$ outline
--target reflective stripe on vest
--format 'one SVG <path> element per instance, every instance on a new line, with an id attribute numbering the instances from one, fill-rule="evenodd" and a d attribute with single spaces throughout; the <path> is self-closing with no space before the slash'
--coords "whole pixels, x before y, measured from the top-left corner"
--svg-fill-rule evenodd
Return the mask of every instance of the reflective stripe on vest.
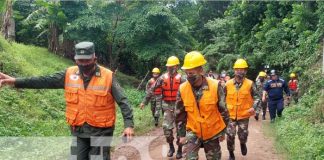
<path id="1" fill-rule="evenodd" d="M 162 94 L 162 88 L 160 87 L 156 88 L 154 91 L 154 95 L 158 95 Z M 153 78 L 151 78 L 149 84 L 149 88 L 154 87 L 156 82 L 157 81 Z"/>
<path id="2" fill-rule="evenodd" d="M 210 78 L 206 78 L 208 83 L 208 90 L 204 90 L 201 98 L 199 102 L 199 108 L 197 105 L 190 83 L 187 81 L 180 85 L 180 92 L 181 96 L 185 109 L 187 113 L 187 120 L 186 129 L 191 131 L 195 133 L 197 137 L 204 139 L 202 140 L 207 140 L 213 137 L 222 131 L 226 127 L 222 117 L 218 109 L 218 81 Z"/>
<path id="3" fill-rule="evenodd" d="M 162 86 L 163 92 L 163 100 L 166 101 L 176 101 L 176 98 L 177 94 L 181 81 L 181 75 L 177 73 L 177 75 L 171 78 L 168 73 L 165 73 L 162 78 L 163 78 L 163 82 Z"/>
<path id="4" fill-rule="evenodd" d="M 227 106 L 230 116 L 230 118 L 235 120 L 236 119 L 238 120 L 248 118 L 253 115 L 248 111 L 251 107 L 252 107 L 254 102 L 251 93 L 252 86 L 253 82 L 249 79 L 245 78 L 242 85 L 238 91 L 234 83 L 234 79 L 229 80 L 226 84 L 226 102 Z"/>
<path id="5" fill-rule="evenodd" d="M 290 80 L 289 83 L 289 89 L 293 90 L 297 90 L 297 85 L 298 81 L 296 80 Z"/>
<path id="6" fill-rule="evenodd" d="M 113 96 L 111 95 L 112 75 L 112 71 L 100 66 L 101 77 L 93 76 L 87 88 L 85 90 L 84 87 L 83 81 L 80 76 L 81 75 L 76 74 L 78 71 L 78 67 L 74 66 L 67 69 L 65 77 L 65 87 L 66 111 L 66 118 L 67 122 L 72 126 L 82 126 L 85 122 L 95 127 L 111 127 L 114 125 L 116 116 L 115 103 Z"/>

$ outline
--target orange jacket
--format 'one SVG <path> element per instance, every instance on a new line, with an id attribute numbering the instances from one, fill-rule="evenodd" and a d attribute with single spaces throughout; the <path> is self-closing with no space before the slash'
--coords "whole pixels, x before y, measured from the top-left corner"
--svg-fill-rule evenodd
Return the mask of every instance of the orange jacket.
<path id="1" fill-rule="evenodd" d="M 152 77 L 149 81 L 149 88 L 154 87 L 154 86 L 156 82 L 157 81 L 153 78 Z M 162 94 L 162 88 L 160 87 L 156 88 L 154 91 L 154 95 L 157 95 Z"/>
<path id="2" fill-rule="evenodd" d="M 298 86 L 298 80 L 294 79 L 295 80 L 290 80 L 288 83 L 289 89 L 292 90 L 297 90 Z"/>
<path id="3" fill-rule="evenodd" d="M 176 101 L 176 98 L 177 94 L 181 81 L 181 76 L 178 72 L 174 77 L 171 78 L 169 75 L 169 73 L 165 73 L 162 78 L 163 78 L 163 82 L 162 86 L 163 92 L 163 100 L 166 101 Z"/>
<path id="4" fill-rule="evenodd" d="M 253 105 L 253 98 L 251 94 L 251 91 L 253 82 L 249 79 L 245 78 L 242 85 L 239 90 L 236 90 L 236 87 L 234 83 L 234 79 L 229 80 L 226 84 L 226 102 L 227 106 L 230 116 L 231 119 L 237 119 L 237 120 L 249 118 L 249 117 L 253 115 L 248 111 Z"/>
<path id="5" fill-rule="evenodd" d="M 77 66 L 75 66 L 67 69 L 65 77 L 65 97 L 67 106 L 66 109 L 66 119 L 68 123 L 72 126 L 82 126 L 85 122 L 95 127 L 111 127 L 114 125 L 116 116 L 115 103 L 114 99 L 111 93 L 112 80 L 112 76 L 113 72 L 107 69 L 100 66 L 100 76 L 93 76 L 87 88 L 88 89 L 84 89 L 83 81 L 77 73 L 79 70 Z"/>
<path id="6" fill-rule="evenodd" d="M 209 89 L 204 91 L 202 97 L 199 102 L 196 102 L 190 83 L 187 81 L 183 83 L 180 87 L 180 92 L 187 115 L 187 120 L 186 129 L 194 132 L 198 137 L 204 139 L 202 140 L 207 140 L 213 137 L 222 131 L 226 126 L 220 113 L 218 109 L 218 81 L 214 80 L 210 78 L 206 78 L 208 83 Z"/>

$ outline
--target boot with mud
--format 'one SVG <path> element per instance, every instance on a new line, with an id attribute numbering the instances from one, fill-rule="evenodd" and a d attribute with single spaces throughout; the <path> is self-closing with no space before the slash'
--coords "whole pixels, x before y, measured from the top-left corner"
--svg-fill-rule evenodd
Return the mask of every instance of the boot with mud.
<path id="1" fill-rule="evenodd" d="M 175 151 L 175 149 L 173 143 L 169 143 L 169 151 L 167 155 L 169 157 L 173 157 L 173 155 Z"/>
<path id="2" fill-rule="evenodd" d="M 241 148 L 241 152 L 244 157 L 247 153 L 247 149 L 246 144 L 240 144 Z"/>
<path id="3" fill-rule="evenodd" d="M 182 157 L 182 145 L 179 145 L 178 148 L 176 156 L 176 159 L 181 159 Z"/>
<path id="4" fill-rule="evenodd" d="M 159 122 L 159 118 L 158 117 L 154 117 L 155 127 L 157 127 L 159 123 L 158 120 Z"/>
<path id="5" fill-rule="evenodd" d="M 256 113 L 254 118 L 255 118 L 256 121 L 260 120 L 259 119 L 259 113 Z"/>

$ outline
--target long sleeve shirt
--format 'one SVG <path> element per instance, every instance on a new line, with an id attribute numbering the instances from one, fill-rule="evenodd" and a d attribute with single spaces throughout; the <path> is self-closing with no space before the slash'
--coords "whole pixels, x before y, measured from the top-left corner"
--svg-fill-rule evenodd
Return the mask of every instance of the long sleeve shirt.
<path id="1" fill-rule="evenodd" d="M 290 91 L 288 87 L 288 85 L 285 80 L 281 79 L 276 79 L 278 80 L 272 80 L 266 81 L 268 82 L 264 85 L 264 89 L 268 94 L 269 101 L 270 100 L 278 100 L 283 99 L 283 92 L 285 92 L 289 97 L 290 95 Z"/>
<path id="2" fill-rule="evenodd" d="M 15 83 L 15 87 L 18 88 L 44 89 L 64 89 L 65 85 L 65 78 L 66 70 L 59 72 L 52 75 L 36 77 L 26 78 L 17 78 Z M 113 76 L 112 81 L 111 93 L 121 110 L 122 115 L 124 120 L 124 128 L 130 127 L 134 127 L 133 116 L 133 112 L 131 107 L 122 89 L 114 76 Z M 88 137 L 89 136 L 100 135 L 100 133 L 109 132 L 106 130 L 108 129 L 92 127 L 86 123 L 84 125 L 72 130 L 72 134 L 75 135 Z M 86 89 L 90 81 L 93 76 L 100 76 L 100 70 L 99 66 L 96 66 L 96 70 L 92 76 L 87 77 L 79 76 L 83 78 L 84 86 Z"/>
<path id="3" fill-rule="evenodd" d="M 259 105 L 257 104 L 260 103 L 260 98 L 261 100 L 260 94 L 257 93 L 259 93 L 255 84 L 256 83 L 253 83 L 251 89 L 250 93 L 251 93 L 252 96 L 254 101 L 253 106 L 254 110 L 256 111 Z M 243 83 L 242 84 L 243 80 L 241 83 L 235 81 L 235 77 L 234 79 L 234 83 L 236 87 L 236 90 L 239 90 Z M 225 99 L 226 97 L 226 93 L 227 95 L 226 90 L 227 90 L 225 86 L 225 91 L 224 89 L 225 95 Z"/>
<path id="4" fill-rule="evenodd" d="M 180 94 L 180 91 L 178 91 L 177 96 L 176 104 L 176 108 L 175 112 L 176 114 L 176 118 L 177 132 L 180 137 L 184 137 L 186 134 L 187 114 L 187 113 L 183 104 L 183 101 Z M 222 88 L 220 83 L 218 83 L 218 104 L 217 106 L 220 113 L 226 125 L 226 127 L 229 121 L 229 114 L 227 108 L 225 104 L 225 100 L 223 88 Z M 198 88 L 194 88 L 192 89 L 196 100 L 198 102 L 201 98 L 203 96 L 203 92 L 204 90 L 208 90 L 209 88 L 207 81 L 204 77 L 203 79 L 203 82 L 201 86 Z M 226 130 L 225 129 L 213 137 L 218 137 L 224 135 Z"/>

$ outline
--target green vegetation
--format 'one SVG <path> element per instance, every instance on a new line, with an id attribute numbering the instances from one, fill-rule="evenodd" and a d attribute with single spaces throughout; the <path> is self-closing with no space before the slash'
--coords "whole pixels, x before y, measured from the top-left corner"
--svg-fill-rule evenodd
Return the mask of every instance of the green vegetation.
<path id="1" fill-rule="evenodd" d="M 63 69 L 73 63 L 59 56 L 73 58 L 73 43 L 86 40 L 95 42 L 99 62 L 113 69 L 118 68 L 117 77 L 123 86 L 134 108 L 136 131 L 143 132 L 148 130 L 151 122 L 143 119 L 150 117 L 149 107 L 142 111 L 137 107 L 145 93 L 136 90 L 132 87 L 139 85 L 140 81 L 132 76 L 141 78 L 154 67 L 159 67 L 164 71 L 165 60 L 171 55 L 176 55 L 182 60 L 185 53 L 192 50 L 201 50 L 209 62 L 206 68 L 215 69 L 219 74 L 223 69 L 233 74 L 232 67 L 233 63 L 239 56 L 247 59 L 249 66 L 248 77 L 252 79 L 267 65 L 279 71 L 284 79 L 288 79 L 288 75 L 292 72 L 297 73 L 301 85 L 300 90 L 301 99 L 299 104 L 291 106 L 284 111 L 284 116 L 275 125 L 271 125 L 277 144 L 289 159 L 324 159 L 324 145 L 323 75 L 320 70 L 321 62 L 322 40 L 324 36 L 324 1 L 236 1 L 226 2 L 204 1 L 162 1 L 158 2 L 126 1 L 64 1 L 46 2 L 36 0 L 32 2 L 20 1 L 15 1 L 13 6 L 16 23 L 16 41 L 23 43 L 46 47 L 58 55 L 53 55 L 42 48 L 14 43 L 9 43 L 0 38 L 0 62 L 4 64 L 4 71 L 14 76 L 26 76 L 50 74 Z M 68 135 L 68 130 L 64 121 L 64 100 L 62 90 L 16 90 L 5 88 L 0 90 L 0 114 L 1 118 L 0 135 Z M 118 118 L 116 133 L 120 133 L 122 129 L 122 120 Z M 122 72 L 128 74 L 133 76 L 122 75 Z M 56 44 L 47 45 L 51 41 Z M 3 5 L 6 1 L 0 1 Z"/>
<path id="2" fill-rule="evenodd" d="M 298 104 L 297 104 L 285 109 L 283 118 L 279 119 L 276 123 L 272 128 L 275 130 L 276 140 L 277 145 L 287 154 L 288 159 L 324 159 L 324 100 L 323 102 L 324 97 L 323 93 L 324 83 L 320 68 L 320 63 L 318 63 L 308 70 L 308 79 L 302 78 L 304 83 L 311 84 L 308 87 L 306 92 Z"/>
<path id="3" fill-rule="evenodd" d="M 65 121 L 65 111 L 64 90 L 52 90 L 14 89 L 6 87 L 0 89 L 0 116 L 1 120 L 0 127 L 0 136 L 65 136 L 70 134 L 69 129 Z M 63 70 L 67 67 L 72 65 L 71 61 L 48 52 L 45 48 L 43 48 L 14 43 L 8 43 L 0 36 L 0 62 L 4 64 L 3 72 L 16 77 L 47 75 Z M 133 108 L 136 126 L 136 131 L 142 133 L 150 129 L 153 124 L 149 121 L 142 121 L 151 115 L 150 112 L 149 107 L 142 111 L 138 107 L 144 95 L 144 91 L 137 91 L 130 87 L 126 87 L 125 92 Z M 118 73 L 117 78 L 123 80 L 122 85 L 126 86 L 130 84 L 138 82 L 135 78 Z M 116 127 L 116 135 L 120 134 L 123 128 L 123 124 L 122 117 L 118 109 L 118 119 Z M 128 82 L 125 80 L 130 79 Z"/>

